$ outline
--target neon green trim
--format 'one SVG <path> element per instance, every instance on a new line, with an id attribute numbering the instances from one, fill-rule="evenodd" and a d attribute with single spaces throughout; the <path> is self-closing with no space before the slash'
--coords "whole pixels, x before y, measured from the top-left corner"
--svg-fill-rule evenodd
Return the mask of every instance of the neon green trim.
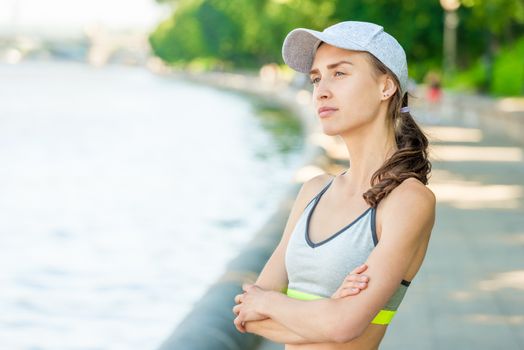
<path id="1" fill-rule="evenodd" d="M 386 325 L 390 323 L 396 312 L 391 310 L 380 310 L 371 323 L 373 324 Z M 304 300 L 316 300 L 324 298 L 317 295 L 307 293 L 292 289 L 287 289 L 286 294 L 290 297 L 295 299 Z"/>
<path id="2" fill-rule="evenodd" d="M 312 294 L 307 293 L 292 289 L 288 289 L 286 294 L 290 297 L 295 299 L 304 300 L 315 300 L 322 299 L 323 297 Z"/>
<path id="3" fill-rule="evenodd" d="M 387 310 L 380 310 L 379 312 L 372 321 L 371 323 L 373 324 L 386 325 L 390 323 L 396 312 L 397 311 Z"/>

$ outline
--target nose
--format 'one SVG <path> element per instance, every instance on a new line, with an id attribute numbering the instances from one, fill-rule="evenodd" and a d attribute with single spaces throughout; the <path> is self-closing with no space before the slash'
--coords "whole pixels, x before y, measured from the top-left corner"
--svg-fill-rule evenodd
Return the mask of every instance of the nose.
<path id="1" fill-rule="evenodd" d="M 323 100 L 327 99 L 331 97 L 331 92 L 329 86 L 330 85 L 326 83 L 326 79 L 322 79 L 318 84 L 315 90 L 314 96 L 316 100 Z"/>

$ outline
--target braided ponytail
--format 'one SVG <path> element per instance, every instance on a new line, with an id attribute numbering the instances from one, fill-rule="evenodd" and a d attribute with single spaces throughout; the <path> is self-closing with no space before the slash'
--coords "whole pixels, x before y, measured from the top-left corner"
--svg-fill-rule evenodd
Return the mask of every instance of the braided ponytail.
<path id="1" fill-rule="evenodd" d="M 385 162 L 372 176 L 371 181 L 371 188 L 362 195 L 369 205 L 376 208 L 380 201 L 388 195 L 393 189 L 399 185 L 406 179 L 412 177 L 416 178 L 424 184 L 428 184 L 428 176 L 431 170 L 431 164 L 428 158 L 428 139 L 411 115 L 409 111 L 401 111 L 401 107 L 408 107 L 408 96 L 407 92 L 401 99 L 400 91 L 397 87 L 397 92 L 392 96 L 387 112 L 395 132 L 395 138 L 398 150 L 389 158 Z M 399 88 L 400 85 L 394 74 L 381 62 L 373 56 L 369 55 L 373 66 L 382 74 L 389 74 L 395 81 Z"/>

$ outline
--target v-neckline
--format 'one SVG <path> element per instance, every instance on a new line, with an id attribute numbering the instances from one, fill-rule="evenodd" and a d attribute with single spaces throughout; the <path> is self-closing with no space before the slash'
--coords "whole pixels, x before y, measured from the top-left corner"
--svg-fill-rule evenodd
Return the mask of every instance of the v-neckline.
<path id="1" fill-rule="evenodd" d="M 310 238 L 309 231 L 310 221 L 313 213 L 320 199 L 325 192 L 331 185 L 334 179 L 334 177 L 323 190 L 319 194 L 316 198 L 312 207 L 307 214 L 307 218 L 305 228 L 305 238 L 307 243 L 311 248 L 315 248 L 324 244 L 333 239 L 355 224 L 371 210 L 373 209 L 373 207 L 369 207 L 355 219 L 351 222 L 340 229 L 335 233 L 323 240 L 317 243 L 312 242 Z"/>

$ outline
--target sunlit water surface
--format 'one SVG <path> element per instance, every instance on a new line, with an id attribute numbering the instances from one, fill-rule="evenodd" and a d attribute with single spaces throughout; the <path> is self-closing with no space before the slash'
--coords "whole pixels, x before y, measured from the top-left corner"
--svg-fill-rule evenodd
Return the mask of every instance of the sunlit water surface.
<path id="1" fill-rule="evenodd" d="M 71 63 L 26 63 L 14 66 L 0 64 L 0 349 L 154 349 L 164 340 L 211 283 L 224 271 L 225 266 L 274 211 L 303 156 L 299 124 L 272 107 L 245 97 L 154 75 L 140 68 L 113 67 L 98 69 Z"/>

